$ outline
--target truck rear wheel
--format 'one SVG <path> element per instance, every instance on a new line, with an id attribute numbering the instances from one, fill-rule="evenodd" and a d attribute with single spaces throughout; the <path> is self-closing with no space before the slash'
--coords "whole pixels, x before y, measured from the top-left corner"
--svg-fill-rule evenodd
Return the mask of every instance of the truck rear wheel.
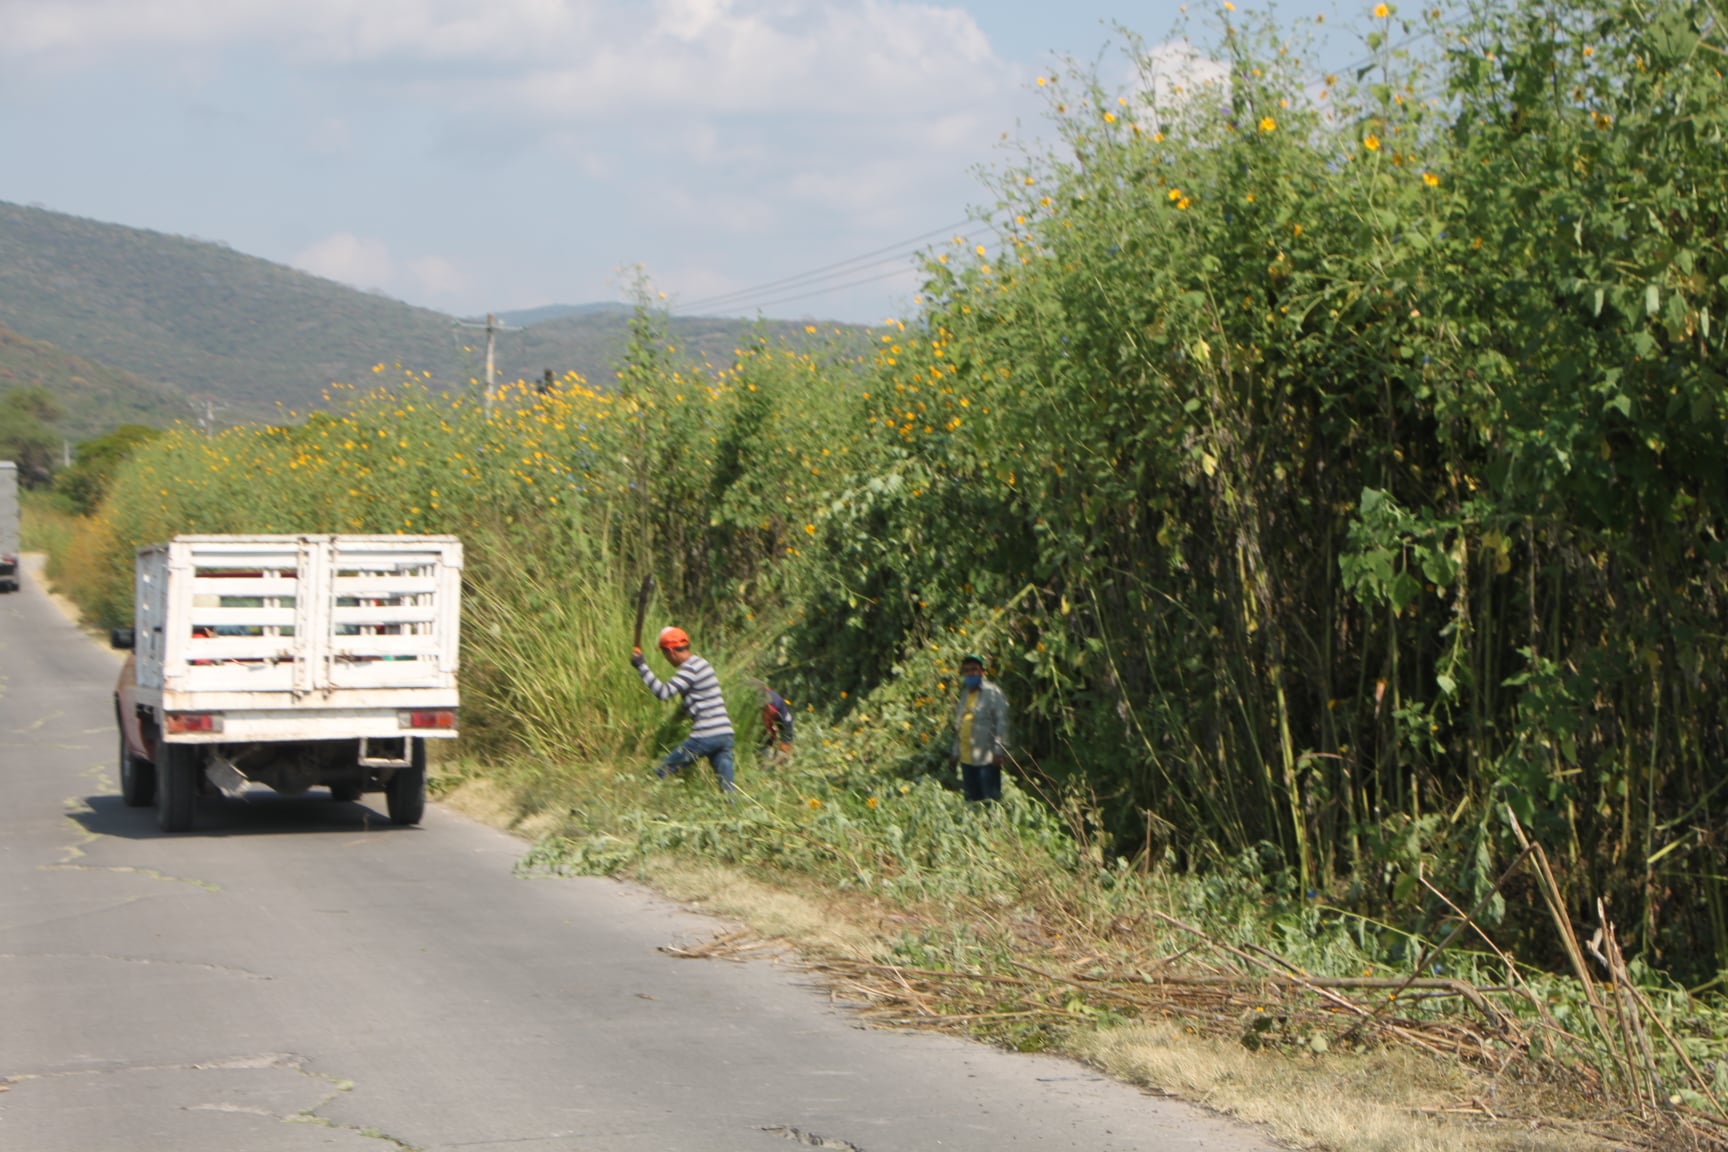
<path id="1" fill-rule="evenodd" d="M 155 766 L 135 758 L 131 753 L 123 732 L 119 742 L 119 767 L 121 790 L 124 803 L 130 807 L 144 807 L 152 804 L 156 791 Z"/>
<path id="2" fill-rule="evenodd" d="M 175 833 L 185 832 L 192 826 L 198 787 L 198 774 L 201 760 L 200 749 L 193 745 L 160 744 L 156 800 L 159 825 L 164 832 Z"/>
<path id="3" fill-rule="evenodd" d="M 386 785 L 387 810 L 392 823 L 401 826 L 417 825 L 423 817 L 426 791 L 426 752 L 424 739 L 413 739 L 410 766 L 396 770 Z"/>

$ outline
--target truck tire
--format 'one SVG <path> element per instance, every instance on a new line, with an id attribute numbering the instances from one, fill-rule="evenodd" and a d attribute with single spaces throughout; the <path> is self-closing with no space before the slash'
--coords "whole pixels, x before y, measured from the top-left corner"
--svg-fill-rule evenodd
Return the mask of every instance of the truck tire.
<path id="1" fill-rule="evenodd" d="M 128 807 L 146 807 L 152 803 L 156 792 L 156 775 L 154 766 L 131 755 L 123 732 L 119 742 L 119 767 L 121 791 L 124 802 Z"/>
<path id="2" fill-rule="evenodd" d="M 156 801 L 159 827 L 166 833 L 184 833 L 192 827 L 198 788 L 198 776 L 201 759 L 200 749 L 195 746 L 176 744 L 161 744 L 159 748 L 159 758 Z"/>
<path id="3" fill-rule="evenodd" d="M 424 739 L 414 739 L 409 767 L 396 770 L 386 785 L 387 812 L 392 823 L 401 826 L 418 825 L 423 817 L 426 793 L 426 752 Z"/>

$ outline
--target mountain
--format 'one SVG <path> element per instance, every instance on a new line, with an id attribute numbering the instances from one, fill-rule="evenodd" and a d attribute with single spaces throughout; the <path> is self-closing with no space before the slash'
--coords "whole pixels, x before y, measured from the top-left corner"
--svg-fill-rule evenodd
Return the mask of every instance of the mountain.
<path id="1" fill-rule="evenodd" d="M 279 419 L 278 406 L 299 410 L 316 405 L 331 380 L 358 381 L 374 363 L 399 361 L 451 376 L 462 369 L 449 318 L 234 251 L 216 244 L 0 202 L 0 324 L 75 355 L 224 404 L 229 418 Z"/>
<path id="2" fill-rule="evenodd" d="M 372 365 L 397 363 L 430 373 L 432 383 L 463 387 L 484 373 L 484 336 L 467 321 L 336 283 L 214 243 L 0 202 L 0 324 L 15 334 L 11 360 L 0 359 L 0 369 L 42 381 L 78 416 L 77 429 L 98 433 L 125 422 L 163 423 L 210 402 L 220 422 L 273 421 L 320 406 L 329 383 L 370 381 Z M 502 381 L 576 371 L 595 385 L 609 383 L 628 345 L 631 308 L 619 303 L 556 304 L 497 314 L 511 328 L 496 337 L 496 361 Z M 799 342 L 809 339 L 801 323 L 672 317 L 668 322 L 670 341 L 718 365 L 758 332 Z M 55 356 L 67 358 L 58 368 L 44 367 Z M 822 325 L 824 341 L 834 326 Z"/>
<path id="3" fill-rule="evenodd" d="M 42 387 L 61 404 L 63 415 L 52 425 L 57 432 L 76 440 L 88 439 L 124 423 L 163 425 L 178 419 L 192 419 L 187 396 L 173 387 L 73 355 L 48 343 L 31 339 L 0 325 L 0 392 L 11 387 Z"/>

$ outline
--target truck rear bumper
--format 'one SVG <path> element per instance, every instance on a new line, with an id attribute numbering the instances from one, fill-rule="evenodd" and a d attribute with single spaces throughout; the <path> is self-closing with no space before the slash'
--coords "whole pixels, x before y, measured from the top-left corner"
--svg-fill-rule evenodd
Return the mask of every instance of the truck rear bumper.
<path id="1" fill-rule="evenodd" d="M 181 715 L 209 716 L 215 722 L 205 731 L 175 731 L 165 724 L 162 739 L 168 743 L 209 744 L 235 744 L 397 738 L 453 739 L 459 734 L 455 727 L 434 728 L 405 725 L 406 711 L 349 710 L 321 710 L 313 716 L 302 710 L 229 709 L 220 711 L 198 712 Z"/>

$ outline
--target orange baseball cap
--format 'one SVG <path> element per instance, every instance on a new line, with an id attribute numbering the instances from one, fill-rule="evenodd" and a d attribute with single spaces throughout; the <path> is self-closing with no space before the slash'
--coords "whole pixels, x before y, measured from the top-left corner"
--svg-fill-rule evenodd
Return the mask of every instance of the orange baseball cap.
<path id="1" fill-rule="evenodd" d="M 661 631 L 657 643 L 658 647 L 663 650 L 689 647 L 689 636 L 679 627 L 667 627 Z"/>

